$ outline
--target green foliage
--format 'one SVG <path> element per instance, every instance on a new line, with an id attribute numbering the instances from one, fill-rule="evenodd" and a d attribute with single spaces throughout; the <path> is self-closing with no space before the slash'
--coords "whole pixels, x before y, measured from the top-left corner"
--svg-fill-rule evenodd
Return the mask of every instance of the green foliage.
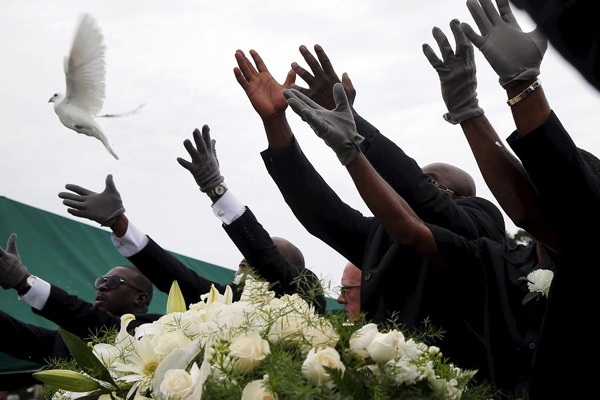
<path id="1" fill-rule="evenodd" d="M 520 228 L 515 234 L 511 235 L 510 233 L 506 232 L 506 241 L 510 248 L 514 248 L 521 244 L 527 246 L 535 244 L 535 238 L 530 234 L 526 231 Z"/>
<path id="2" fill-rule="evenodd" d="M 91 349 L 78 337 L 60 328 L 59 327 L 59 332 L 67 347 L 80 368 L 92 377 L 110 384 L 117 388 L 117 386 L 109 372 L 99 359 L 95 355 Z"/>

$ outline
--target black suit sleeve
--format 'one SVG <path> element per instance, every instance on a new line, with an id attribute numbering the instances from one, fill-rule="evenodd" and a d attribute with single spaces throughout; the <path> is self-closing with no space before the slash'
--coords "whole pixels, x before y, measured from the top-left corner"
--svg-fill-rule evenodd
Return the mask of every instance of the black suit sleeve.
<path id="1" fill-rule="evenodd" d="M 162 292 L 168 293 L 171 287 L 173 281 L 177 280 L 187 305 L 199 302 L 201 295 L 209 292 L 213 283 L 219 292 L 224 293 L 225 286 L 204 278 L 191 269 L 186 266 L 180 261 L 149 238 L 149 243 L 139 252 L 127 258 Z M 235 284 L 232 288 L 235 294 L 236 290 Z"/>
<path id="2" fill-rule="evenodd" d="M 598 226 L 590 221 L 600 221 L 600 181 L 589 166 L 583 159 L 578 149 L 553 111 L 547 121 L 534 131 L 519 138 L 516 131 L 506 140 L 521 160 L 539 194 L 543 211 L 560 245 L 580 252 L 584 241 L 589 240 L 592 246 L 598 236 Z"/>
<path id="3" fill-rule="evenodd" d="M 294 144 L 284 148 L 273 150 L 269 149 L 261 153 L 267 169 L 295 216 L 310 233 L 320 239 L 333 248 L 359 268 L 362 268 L 362 264 L 367 238 L 374 219 L 365 217 L 358 211 L 345 204 L 327 184 L 310 163 L 294 138 Z"/>
<path id="4" fill-rule="evenodd" d="M 56 342 L 59 338 L 58 331 L 44 328 L 22 322 L 1 311 L 0 312 L 0 351 L 19 359 L 31 361 L 41 364 L 45 364 L 45 360 L 59 356 L 63 357 L 67 354 L 56 354 L 55 349 Z"/>
<path id="5" fill-rule="evenodd" d="M 355 117 L 358 133 L 366 138 L 361 145 L 361 149 L 373 167 L 411 207 L 420 218 L 426 222 L 442 227 L 470 239 L 482 237 L 488 237 L 495 240 L 502 240 L 505 234 L 503 217 L 497 208 L 489 202 L 481 198 L 469 197 L 467 203 L 453 200 L 432 184 L 429 176 L 425 174 L 415 161 L 404 153 L 397 145 L 382 134 L 373 126 L 361 117 Z"/>
<path id="6" fill-rule="evenodd" d="M 270 283 L 276 283 L 273 289 L 278 295 L 298 293 L 308 301 L 312 302 L 318 311 L 323 312 L 325 308 L 325 300 L 320 282 L 316 276 L 310 271 L 305 269 L 301 271 L 285 259 L 279 251 L 268 233 L 257 220 L 248 207 L 245 212 L 229 225 L 223 225 L 224 229 L 248 262 L 259 275 Z"/>
<path id="7" fill-rule="evenodd" d="M 120 328 L 120 317 L 111 313 L 68 293 L 59 287 L 52 285 L 49 297 L 43 309 L 39 310 L 32 308 L 33 312 L 53 322 L 65 330 L 84 339 L 99 332 L 105 328 Z M 157 314 L 141 314 L 136 316 L 136 320 L 129 325 L 127 329 L 133 329 L 141 324 L 154 321 L 161 316 Z"/>

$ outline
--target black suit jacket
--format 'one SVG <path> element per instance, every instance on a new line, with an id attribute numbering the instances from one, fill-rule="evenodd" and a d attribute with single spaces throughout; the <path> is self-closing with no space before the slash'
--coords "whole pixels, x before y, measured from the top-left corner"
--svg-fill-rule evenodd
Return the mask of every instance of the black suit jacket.
<path id="1" fill-rule="evenodd" d="M 280 254 L 266 230 L 260 224 L 248 207 L 241 216 L 229 225 L 223 225 L 225 230 L 242 254 L 259 275 L 269 282 L 275 284 L 273 289 L 277 295 L 298 293 L 305 298 L 313 303 L 319 312 L 323 312 L 325 308 L 325 301 L 319 281 L 315 274 L 307 269 L 300 270 L 291 264 Z M 128 259 L 162 292 L 168 293 L 173 281 L 177 280 L 187 305 L 201 301 L 199 296 L 210 291 L 211 285 L 215 285 L 216 289 L 223 293 L 226 286 L 206 279 L 187 267 L 181 262 L 150 239 L 149 243 L 139 252 Z M 234 296 L 234 300 L 238 300 L 242 296 L 237 284 L 230 283 Z"/>
<path id="2" fill-rule="evenodd" d="M 549 296 L 542 337 L 535 356 L 531 392 L 532 398 L 551 398 L 556 395 L 556 390 L 566 389 L 575 397 L 586 397 L 587 385 L 571 385 L 576 381 L 582 382 L 596 379 L 594 369 L 565 368 L 562 361 L 568 358 L 571 365 L 584 365 L 589 360 L 596 359 L 600 352 L 595 343 L 596 317 L 599 302 L 595 286 L 600 278 L 596 249 L 600 240 L 600 180 L 582 158 L 576 146 L 553 112 L 544 124 L 524 137 L 518 138 L 515 131 L 507 141 L 521 160 L 538 192 L 545 217 L 557 239 L 562 252 L 560 256 L 552 256 L 557 266 Z M 570 337 L 579 342 L 573 346 L 566 344 Z M 575 349 L 584 345 L 585 351 Z"/>
<path id="3" fill-rule="evenodd" d="M 43 309 L 39 310 L 32 308 L 33 312 L 55 323 L 63 329 L 84 339 L 88 338 L 92 334 L 98 333 L 104 328 L 120 328 L 120 317 L 69 294 L 57 286 L 52 285 L 49 297 Z M 0 350 L 14 357 L 43 364 L 50 358 L 67 358 L 70 354 L 57 330 L 47 329 L 22 322 L 0 311 Z M 136 319 L 128 325 L 128 330 L 133 331 L 137 326 L 157 320 L 162 315 L 156 314 L 135 314 Z"/>
<path id="4" fill-rule="evenodd" d="M 261 154 L 268 170 L 294 214 L 309 232 L 322 240 L 362 270 L 361 295 L 361 310 L 374 322 L 383 322 L 395 312 L 401 322 L 410 326 L 416 325 L 427 316 L 435 317 L 433 322 L 449 330 L 454 323 L 447 312 L 451 303 L 438 289 L 443 289 L 445 280 L 443 275 L 438 275 L 436 267 L 414 251 L 396 245 L 380 224 L 373 217 L 366 217 L 343 202 L 321 177 L 307 159 L 295 141 L 290 147 L 274 150 L 266 150 Z M 379 172 L 409 203 L 426 222 L 431 221 L 468 238 L 488 237 L 494 240 L 502 240 L 504 236 L 504 223 L 500 211 L 487 200 L 475 197 L 452 200 L 432 185 L 429 179 L 412 159 L 365 121 L 357 120 L 357 126 L 365 139 L 363 152 Z"/>

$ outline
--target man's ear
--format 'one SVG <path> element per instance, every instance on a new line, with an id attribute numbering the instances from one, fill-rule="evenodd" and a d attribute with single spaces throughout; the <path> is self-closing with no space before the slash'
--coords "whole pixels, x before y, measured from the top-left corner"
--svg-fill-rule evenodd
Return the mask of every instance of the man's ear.
<path id="1" fill-rule="evenodd" d="M 142 306 L 147 307 L 149 302 L 149 297 L 148 293 L 143 292 L 139 292 L 136 297 L 135 300 L 135 304 L 139 306 Z"/>

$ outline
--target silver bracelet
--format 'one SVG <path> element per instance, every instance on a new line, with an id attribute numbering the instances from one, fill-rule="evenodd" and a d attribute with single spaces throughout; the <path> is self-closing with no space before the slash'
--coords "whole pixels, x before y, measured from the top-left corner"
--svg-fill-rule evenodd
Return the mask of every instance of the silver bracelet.
<path id="1" fill-rule="evenodd" d="M 538 79 L 523 91 L 516 96 L 506 102 L 511 107 L 521 101 L 534 91 L 541 85 L 541 81 Z"/>

